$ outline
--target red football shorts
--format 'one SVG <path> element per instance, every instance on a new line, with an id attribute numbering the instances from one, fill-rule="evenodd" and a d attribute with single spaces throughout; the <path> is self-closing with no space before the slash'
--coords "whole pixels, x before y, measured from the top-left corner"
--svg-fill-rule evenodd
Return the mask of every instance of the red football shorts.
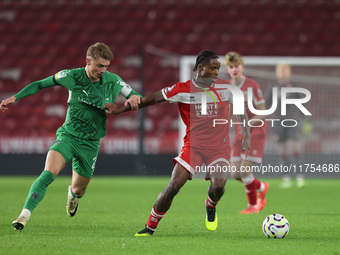
<path id="1" fill-rule="evenodd" d="M 252 162 L 257 163 L 262 163 L 262 159 L 265 145 L 266 134 L 265 130 L 264 130 L 260 128 L 252 128 L 251 133 L 251 147 L 249 151 L 248 152 L 248 156 L 246 157 L 245 151 L 242 150 L 242 146 L 243 134 L 236 134 L 234 141 L 232 145 L 231 162 L 241 162 L 241 159 L 245 159 Z"/>
<path id="2" fill-rule="evenodd" d="M 229 170 L 230 162 L 230 148 L 210 149 L 208 150 L 191 148 L 190 146 L 184 145 L 181 150 L 180 154 L 175 158 L 173 160 L 173 165 L 179 164 L 187 170 L 190 174 L 190 180 L 198 172 L 206 172 L 206 180 L 210 179 L 210 173 L 221 171 L 219 172 L 224 173 Z M 213 167 L 218 163 L 224 163 L 228 166 L 224 166 L 223 169 L 217 167 Z"/>

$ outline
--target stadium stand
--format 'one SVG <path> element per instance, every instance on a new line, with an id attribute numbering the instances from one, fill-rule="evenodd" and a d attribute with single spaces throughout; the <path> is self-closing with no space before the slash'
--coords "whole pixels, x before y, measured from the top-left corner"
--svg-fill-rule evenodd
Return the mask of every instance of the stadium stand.
<path id="1" fill-rule="evenodd" d="M 242 55 L 273 56 L 339 56 L 339 47 L 335 42 L 340 42 L 340 1 L 312 0 L 304 1 L 264 0 L 244 1 L 232 0 L 208 1 L 204 0 L 194 1 L 173 0 L 165 1 L 146 1 L 92 0 L 69 1 L 65 0 L 33 1 L 5 0 L 0 2 L 0 100 L 16 92 L 30 82 L 44 78 L 66 68 L 84 67 L 85 62 L 83 54 L 89 45 L 98 41 L 106 42 L 113 50 L 116 57 L 108 70 L 118 74 L 138 90 L 144 80 L 144 94 L 148 94 L 178 81 L 178 55 L 195 55 L 203 49 L 212 49 L 221 55 L 230 50 L 241 51 Z M 0 135 L 9 137 L 54 135 L 54 132 L 63 121 L 61 110 L 66 107 L 67 91 L 57 88 L 50 88 L 32 97 L 19 101 L 10 113 L 0 114 Z M 147 136 L 162 136 L 166 133 L 172 141 L 176 134 L 177 107 L 167 104 L 146 111 L 150 123 L 146 131 Z M 118 120 L 113 117 L 108 120 L 108 132 L 112 135 L 137 135 L 137 124 L 134 131 L 125 129 L 114 123 Z M 150 45 L 162 50 L 159 54 L 147 49 Z M 133 119 L 137 114 L 128 112 L 127 117 Z M 144 73 L 139 68 L 142 60 L 144 60 Z M 54 104 L 56 109 L 47 111 Z"/>

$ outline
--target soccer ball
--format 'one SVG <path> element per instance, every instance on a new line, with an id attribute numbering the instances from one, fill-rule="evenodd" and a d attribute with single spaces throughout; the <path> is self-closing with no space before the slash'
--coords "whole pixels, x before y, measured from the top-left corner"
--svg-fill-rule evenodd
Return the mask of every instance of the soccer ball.
<path id="1" fill-rule="evenodd" d="M 268 216 L 267 216 L 263 222 L 262 227 L 263 233 L 269 238 L 279 238 L 279 239 L 283 238 L 288 234 L 289 230 L 289 225 L 288 221 L 283 215 L 277 214 L 272 214 Z"/>

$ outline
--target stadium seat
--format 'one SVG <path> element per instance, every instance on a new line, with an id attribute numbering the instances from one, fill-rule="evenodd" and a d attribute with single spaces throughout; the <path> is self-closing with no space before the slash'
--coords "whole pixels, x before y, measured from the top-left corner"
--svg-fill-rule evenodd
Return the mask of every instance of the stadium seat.
<path id="1" fill-rule="evenodd" d="M 115 58 L 108 70 L 118 73 L 128 83 L 140 80 L 139 62 L 142 58 L 141 49 L 147 45 L 155 46 L 163 51 L 144 51 L 145 62 L 144 73 L 145 94 L 149 94 L 164 87 L 176 83 L 179 75 L 176 63 L 166 56 L 195 55 L 202 50 L 209 48 L 222 55 L 231 50 L 238 51 L 243 55 L 266 56 L 339 56 L 340 51 L 335 42 L 340 41 L 338 33 L 340 29 L 339 16 L 339 4 L 337 0 L 323 1 L 265 1 L 261 0 L 247 1 L 230 0 L 226 1 L 208 1 L 204 0 L 192 1 L 111 1 L 107 0 L 71 1 L 52 0 L 37 4 L 32 1 L 14 1 L 9 0 L 0 2 L 0 12 L 6 11 L 15 15 L 2 15 L 0 21 L 1 40 L 0 45 L 0 71 L 7 68 L 17 68 L 21 70 L 21 81 L 0 81 L 1 96 L 17 91 L 30 82 L 44 78 L 66 68 L 85 66 L 84 53 L 89 45 L 98 41 L 106 42 L 113 49 Z M 25 99 L 13 108 L 17 117 L 23 119 L 35 111 L 33 107 L 40 106 L 43 110 L 47 105 L 64 104 L 67 99 L 67 89 L 47 90 Z M 152 107 L 146 111 L 155 127 L 149 132 L 155 134 L 158 126 L 177 121 L 178 112 L 175 106 L 166 106 Z M 46 117 L 50 125 L 49 130 L 56 130 L 60 122 L 52 121 Z M 23 123 L 11 119 L 7 125 L 18 126 Z M 25 133 L 30 134 L 29 128 L 38 129 L 40 127 L 28 124 Z M 20 135 L 20 131 L 13 127 L 13 135 Z M 126 134 L 126 130 L 114 129 L 114 132 Z M 319 105 L 328 99 L 320 97 Z M 330 111 L 329 116 L 336 116 L 336 112 Z M 113 131 L 111 121 L 107 130 Z M 322 111 L 315 109 L 316 114 L 322 115 Z M 36 111 L 38 116 L 43 117 L 41 111 Z M 170 117 L 163 116 L 162 111 L 166 112 Z M 21 105 L 27 106 L 25 111 Z"/>

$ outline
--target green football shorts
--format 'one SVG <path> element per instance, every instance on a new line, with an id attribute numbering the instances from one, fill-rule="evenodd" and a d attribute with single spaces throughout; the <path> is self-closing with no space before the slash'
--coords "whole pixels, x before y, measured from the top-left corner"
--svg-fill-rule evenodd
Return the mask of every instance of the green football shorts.
<path id="1" fill-rule="evenodd" d="M 52 145 L 49 150 L 53 150 L 59 152 L 64 158 L 67 164 L 72 158 L 72 167 L 75 172 L 80 175 L 89 178 L 93 177 L 93 174 L 99 151 L 100 145 L 100 140 L 91 140 L 81 139 L 77 137 L 71 135 L 63 130 L 63 128 L 59 128 L 56 134 L 56 139 Z"/>

